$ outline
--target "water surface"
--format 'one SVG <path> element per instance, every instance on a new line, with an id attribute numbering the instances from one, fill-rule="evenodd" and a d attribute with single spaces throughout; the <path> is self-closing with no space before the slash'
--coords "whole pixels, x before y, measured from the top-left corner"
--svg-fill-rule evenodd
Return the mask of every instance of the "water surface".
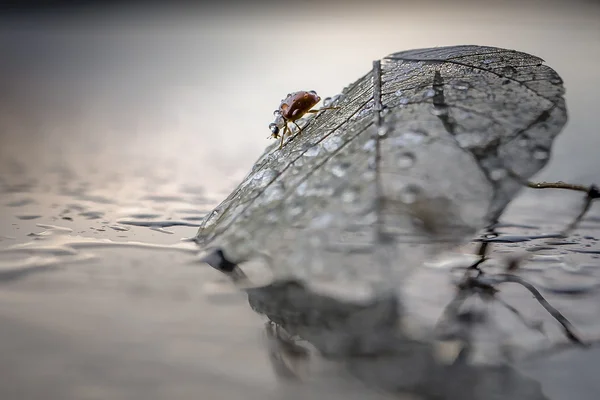
<path id="1" fill-rule="evenodd" d="M 322 96 L 333 95 L 370 69 L 372 60 L 403 49 L 459 44 L 478 44 L 518 49 L 542 57 L 564 78 L 570 123 L 556 141 L 549 166 L 535 178 L 589 183 L 600 180 L 598 125 L 600 41 L 600 7 L 590 3 L 514 3 L 504 6 L 461 4 L 451 7 L 430 3 L 418 6 L 386 3 L 365 7 L 353 4 L 343 10 L 314 4 L 292 10 L 262 7 L 241 11 L 233 9 L 158 13 L 136 10 L 70 16 L 23 16 L 0 23 L 0 273 L 0 353 L 0 395 L 8 399 L 187 399 L 196 398 L 297 399 L 326 395 L 332 398 L 385 398 L 326 365 L 309 385 L 283 385 L 274 378 L 261 342 L 262 320 L 248 308 L 243 296 L 224 290 L 218 273 L 198 263 L 195 247 L 184 239 L 195 235 L 200 219 L 237 184 L 269 143 L 267 126 L 280 99 L 291 90 L 316 89 Z M 521 241 L 522 235 L 538 236 L 556 232 L 576 214 L 581 197 L 575 194 L 527 191 L 510 207 L 503 221 L 519 225 L 501 229 L 513 239 L 495 248 L 501 254 L 533 246 L 541 239 Z M 556 399 L 594 399 L 600 387 L 592 372 L 598 368 L 599 351 L 562 353 L 523 368 L 529 375 L 539 379 L 547 396 Z M 552 246 L 553 262 L 586 267 L 597 281 L 599 210 L 597 206 L 574 235 Z M 541 282 L 550 291 L 566 290 L 566 284 L 547 278 Z M 585 297 L 575 305 L 555 297 L 562 307 L 586 307 Z"/>

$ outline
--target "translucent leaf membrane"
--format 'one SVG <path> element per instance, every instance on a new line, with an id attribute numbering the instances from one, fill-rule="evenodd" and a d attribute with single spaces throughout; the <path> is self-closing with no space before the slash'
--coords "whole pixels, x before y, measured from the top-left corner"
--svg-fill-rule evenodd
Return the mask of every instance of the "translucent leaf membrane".
<path id="1" fill-rule="evenodd" d="M 326 357 L 341 359 L 355 378 L 381 388 L 419 393 L 423 398 L 500 399 L 546 399 L 539 385 L 505 363 L 558 348 L 562 343 L 570 343 L 561 326 L 522 285 L 501 280 L 507 263 L 485 261 L 479 282 L 499 290 L 486 293 L 473 289 L 458 297 L 458 286 L 474 257 L 449 258 L 449 251 L 471 240 L 476 232 L 496 221 L 527 180 L 549 161 L 552 142 L 567 121 L 561 78 L 539 58 L 515 51 L 488 47 L 460 46 L 398 52 L 374 63 L 371 71 L 328 101 L 338 107 L 302 120 L 303 131 L 287 140 L 281 151 L 276 143 L 267 149 L 238 188 L 204 220 L 196 239 L 206 252 L 222 249 L 227 260 L 243 268 L 257 263 L 272 272 L 268 279 L 244 286 L 251 307 L 285 330 L 289 336 L 304 339 Z M 513 279 L 528 279 L 567 317 L 584 340 L 600 340 L 599 267 L 566 260 L 555 247 L 554 263 L 537 259 L 514 271 Z M 537 233 L 528 240 L 553 237 Z"/>
<path id="2" fill-rule="evenodd" d="M 548 160 L 552 141 L 566 122 L 562 79 L 537 57 L 514 51 L 479 46 L 459 46 L 408 51 L 393 54 L 376 63 L 371 71 L 346 88 L 336 99 L 338 109 L 328 110 L 307 118 L 303 131 L 290 138 L 281 151 L 275 143 L 267 149 L 238 188 L 206 218 L 196 239 L 203 248 L 221 247 L 229 260 L 239 263 L 259 257 L 273 270 L 275 279 L 295 278 L 322 288 L 335 283 L 351 289 L 345 292 L 386 291 L 396 287 L 428 258 L 470 239 L 474 233 L 499 216 L 521 186 L 509 170 L 526 179 L 541 169 Z M 331 289 L 338 295 L 346 291 Z"/>

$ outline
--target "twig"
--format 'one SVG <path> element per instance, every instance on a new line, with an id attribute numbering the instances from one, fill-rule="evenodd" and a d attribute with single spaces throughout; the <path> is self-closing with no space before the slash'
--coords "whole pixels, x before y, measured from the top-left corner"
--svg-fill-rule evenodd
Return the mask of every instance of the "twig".
<path id="1" fill-rule="evenodd" d="M 530 188 L 537 189 L 562 189 L 576 191 L 586 192 L 586 193 L 590 191 L 591 187 L 583 185 L 575 184 L 569 184 L 562 181 L 552 182 L 535 182 L 525 181 L 525 185 Z M 512 176 L 517 176 L 514 172 Z"/>
<path id="2" fill-rule="evenodd" d="M 600 194 L 597 187 L 593 184 L 589 189 L 585 200 L 582 209 L 575 219 L 564 229 L 562 233 L 566 235 L 572 231 L 581 221 L 590 208 L 592 203 L 595 199 L 600 198 Z"/>
<path id="3" fill-rule="evenodd" d="M 565 236 L 569 233 L 578 225 L 589 210 L 593 201 L 600 198 L 600 189 L 594 184 L 588 186 L 584 185 L 566 183 L 562 181 L 552 182 L 533 182 L 525 180 L 509 168 L 506 168 L 508 174 L 523 184 L 523 185 L 533 189 L 561 189 L 565 190 L 578 191 L 586 193 L 586 198 L 582 209 L 575 219 L 560 233 Z"/>

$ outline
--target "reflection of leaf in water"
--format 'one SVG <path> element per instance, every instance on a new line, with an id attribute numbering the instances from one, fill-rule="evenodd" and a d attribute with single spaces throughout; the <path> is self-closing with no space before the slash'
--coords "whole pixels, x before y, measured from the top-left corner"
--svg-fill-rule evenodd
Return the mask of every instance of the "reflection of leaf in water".
<path id="1" fill-rule="evenodd" d="M 394 285 L 389 274 L 404 275 L 433 254 L 464 241 L 499 215 L 521 186 L 505 169 L 509 168 L 523 178 L 529 178 L 547 163 L 552 141 L 566 121 L 562 79 L 539 58 L 518 52 L 488 47 L 458 46 L 396 53 L 374 64 L 373 70 L 346 88 L 336 110 L 325 111 L 310 119 L 302 134 L 292 137 L 280 151 L 274 143 L 257 162 L 248 176 L 203 222 L 196 239 L 204 247 L 222 247 L 230 259 L 238 262 L 267 254 L 276 275 L 299 277 L 308 281 L 323 278 L 361 280 Z"/>

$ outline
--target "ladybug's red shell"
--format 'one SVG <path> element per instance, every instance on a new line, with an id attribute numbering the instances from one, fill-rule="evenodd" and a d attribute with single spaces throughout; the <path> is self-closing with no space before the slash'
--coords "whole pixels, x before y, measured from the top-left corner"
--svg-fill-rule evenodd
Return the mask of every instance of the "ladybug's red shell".
<path id="1" fill-rule="evenodd" d="M 318 103 L 321 99 L 315 92 L 299 91 L 289 95 L 281 102 L 279 110 L 281 111 L 283 118 L 289 121 L 294 121 L 300 118 Z"/>

